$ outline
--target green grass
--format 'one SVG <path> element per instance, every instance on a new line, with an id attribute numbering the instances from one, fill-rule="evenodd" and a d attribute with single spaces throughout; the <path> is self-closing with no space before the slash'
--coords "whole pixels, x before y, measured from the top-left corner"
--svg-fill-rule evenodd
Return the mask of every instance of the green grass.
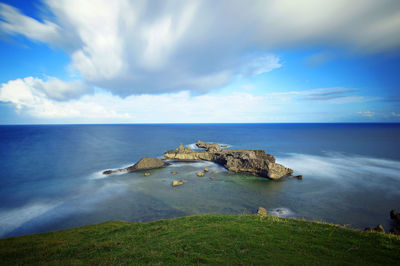
<path id="1" fill-rule="evenodd" d="M 232 265 L 243 264 L 386 264 L 396 265 L 400 264 L 400 238 L 396 236 L 352 230 L 329 224 L 290 219 L 284 219 L 270 216 L 264 217 L 255 215 L 215 216 L 204 215 L 187 217 L 144 223 L 131 223 L 115 221 L 60 231 L 5 239 L 0 240 L 0 264 L 50 264 L 54 265 L 75 264 L 94 264 L 98 265 L 123 264 L 226 264 Z"/>

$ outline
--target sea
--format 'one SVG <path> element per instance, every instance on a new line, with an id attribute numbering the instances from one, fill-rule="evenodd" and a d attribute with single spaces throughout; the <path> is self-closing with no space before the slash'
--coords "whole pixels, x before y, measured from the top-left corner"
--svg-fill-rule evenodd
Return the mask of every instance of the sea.
<path id="1" fill-rule="evenodd" d="M 0 126 L 0 238 L 58 230 L 113 220 L 141 222 L 200 214 L 254 214 L 259 206 L 266 208 L 270 215 L 334 223 L 351 228 L 361 229 L 382 224 L 387 231 L 392 227 L 389 212 L 393 209 L 400 210 L 400 124 L 311 123 L 307 124 L 161 124 L 85 125 L 30 125 Z M 173 162 L 166 168 L 150 170 L 150 176 L 144 176 L 144 172 L 138 172 L 103 175 L 103 170 L 121 168 L 134 164 L 142 157 L 162 157 L 164 152 L 177 148 L 179 144 L 194 148 L 198 140 L 223 144 L 230 148 L 262 149 L 276 157 L 277 162 L 293 169 L 296 175 L 303 175 L 302 181 L 288 176 L 276 182 L 265 178 L 233 173 L 212 162 Z M 182 186 L 172 187 L 170 182 L 182 179 L 186 181 Z M 206 167 L 211 170 L 203 177 L 199 177 L 195 174 Z M 170 173 L 177 170 L 176 176 Z"/>

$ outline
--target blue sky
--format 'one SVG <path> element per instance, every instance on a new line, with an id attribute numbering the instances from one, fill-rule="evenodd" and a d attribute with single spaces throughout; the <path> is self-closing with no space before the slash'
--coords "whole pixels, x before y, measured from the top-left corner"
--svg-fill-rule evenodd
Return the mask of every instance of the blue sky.
<path id="1" fill-rule="evenodd" d="M 343 1 L 290 0 L 248 1 L 141 1 L 63 0 L 29 1 L 0 1 L 0 124 L 69 123 L 177 123 L 332 122 L 400 122 L 400 76 L 398 72 L 400 59 L 400 4 L 397 0 L 371 1 L 367 0 Z"/>

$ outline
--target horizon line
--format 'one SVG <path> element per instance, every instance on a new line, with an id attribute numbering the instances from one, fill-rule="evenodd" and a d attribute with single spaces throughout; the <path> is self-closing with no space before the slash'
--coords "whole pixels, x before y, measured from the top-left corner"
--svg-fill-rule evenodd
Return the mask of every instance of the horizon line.
<path id="1" fill-rule="evenodd" d="M 50 126 L 55 125 L 53 126 L 60 125 L 219 125 L 223 124 L 227 125 L 260 124 L 400 124 L 400 122 L 213 122 L 205 123 L 207 122 L 193 123 L 170 123 L 166 122 L 162 123 L 154 123 L 148 122 L 150 123 L 36 123 L 28 124 L 30 123 L 12 124 L 0 124 L 0 126 Z"/>

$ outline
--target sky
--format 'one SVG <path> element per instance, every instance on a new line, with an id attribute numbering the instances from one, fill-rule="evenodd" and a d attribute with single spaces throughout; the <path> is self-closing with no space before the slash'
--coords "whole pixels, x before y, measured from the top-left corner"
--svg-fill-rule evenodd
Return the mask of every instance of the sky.
<path id="1" fill-rule="evenodd" d="M 159 0 L 146 1 L 138 0 L 48 0 L 38 1 L 18 0 L 0 1 L 0 124 L 159 123 L 259 123 L 326 122 L 400 122 L 400 0 L 298 0 L 242 0 L 187 0 L 183 1 Z"/>

